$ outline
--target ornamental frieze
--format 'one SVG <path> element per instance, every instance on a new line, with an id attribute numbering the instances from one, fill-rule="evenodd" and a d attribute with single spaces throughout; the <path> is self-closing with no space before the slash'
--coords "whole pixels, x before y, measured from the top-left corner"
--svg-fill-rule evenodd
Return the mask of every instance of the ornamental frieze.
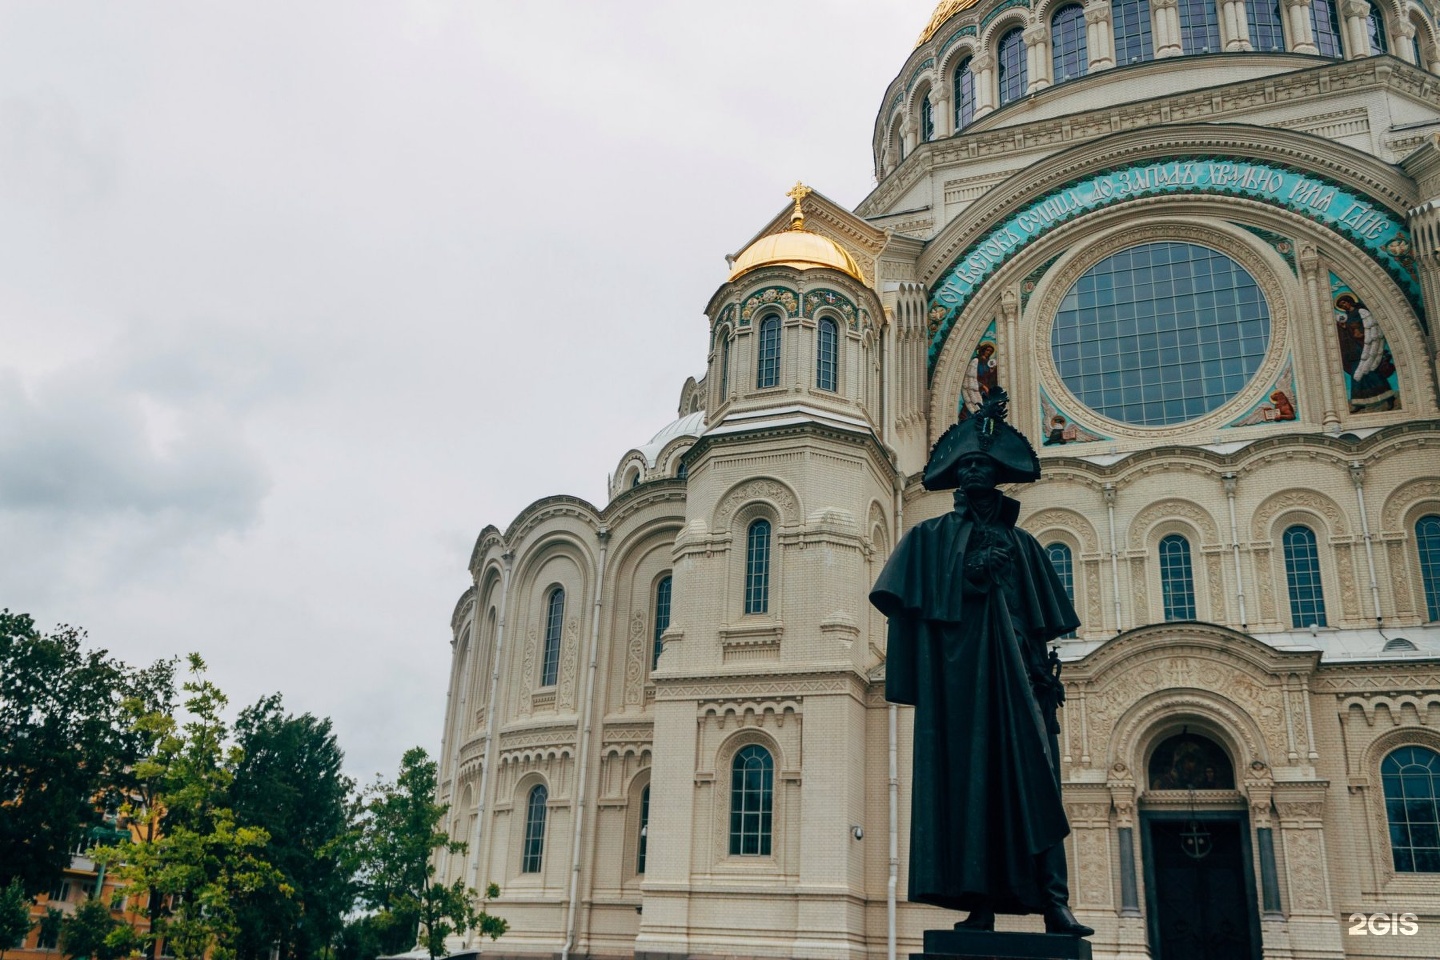
<path id="1" fill-rule="evenodd" d="M 1201 195 L 1243 198 L 1288 209 L 1326 227 L 1361 248 L 1380 265 L 1405 294 L 1418 315 L 1423 312 L 1420 285 L 1405 260 L 1411 248 L 1410 238 L 1400 219 L 1378 201 L 1319 176 L 1277 164 L 1212 157 L 1181 157 L 1150 160 L 1082 177 L 1058 187 L 1005 219 L 962 253 L 930 292 L 932 312 L 944 309 L 929 347 L 928 365 L 931 376 L 954 322 L 981 285 L 1006 263 L 1046 232 L 1081 216 L 1136 198 L 1177 195 Z"/>

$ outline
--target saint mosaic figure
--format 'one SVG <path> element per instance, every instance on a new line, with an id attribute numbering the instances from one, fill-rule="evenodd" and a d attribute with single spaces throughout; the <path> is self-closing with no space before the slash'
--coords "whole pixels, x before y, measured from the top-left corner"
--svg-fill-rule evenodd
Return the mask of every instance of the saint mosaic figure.
<path id="1" fill-rule="evenodd" d="M 915 706 L 909 900 L 970 913 L 956 929 L 993 930 L 996 914 L 1043 914 L 1047 932 L 1083 937 L 1094 933 L 1071 914 L 1063 839 L 1070 832 L 1060 795 L 1057 710 L 1064 693 L 1058 679 L 1058 657 L 1047 653 L 1049 642 L 1078 628 L 1079 620 L 1041 545 L 1016 525 L 1020 504 L 995 489 L 998 483 L 1030 483 L 1040 478 L 1040 462 L 1028 440 L 1005 421 L 1008 396 L 996 385 L 974 415 L 950 427 L 933 448 L 922 479 L 927 490 L 955 489 L 953 512 L 920 523 L 903 537 L 875 584 L 869 599 L 888 619 L 886 699 Z"/>

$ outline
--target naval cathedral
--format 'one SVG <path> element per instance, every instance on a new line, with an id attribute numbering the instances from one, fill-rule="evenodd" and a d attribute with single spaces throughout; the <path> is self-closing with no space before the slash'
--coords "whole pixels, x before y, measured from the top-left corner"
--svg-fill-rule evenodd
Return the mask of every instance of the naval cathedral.
<path id="1" fill-rule="evenodd" d="M 960 916 L 907 901 L 912 709 L 885 702 L 886 624 L 866 596 L 899 536 L 952 504 L 920 483 L 931 444 L 1000 385 L 1041 459 L 1043 479 L 1022 489 L 1019 525 L 1037 537 L 1084 623 L 1058 642 L 1065 691 L 1060 746 L 1072 904 L 1099 957 L 1233 960 L 1440 957 L 1440 363 L 1440 6 L 1429 0 L 948 0 L 937 7 L 879 102 L 871 146 L 877 186 L 853 211 L 802 185 L 737 253 L 704 307 L 710 347 L 681 386 L 675 421 L 618 460 L 604 505 L 560 494 L 535 501 L 505 527 L 480 530 L 457 608 L 438 794 L 467 853 L 437 860 L 442 878 L 504 888 L 493 908 L 512 929 L 484 951 L 500 956 L 885 960 L 918 951 L 921 933 Z M 1039 917 L 1005 917 L 1001 929 L 1039 929 Z"/>

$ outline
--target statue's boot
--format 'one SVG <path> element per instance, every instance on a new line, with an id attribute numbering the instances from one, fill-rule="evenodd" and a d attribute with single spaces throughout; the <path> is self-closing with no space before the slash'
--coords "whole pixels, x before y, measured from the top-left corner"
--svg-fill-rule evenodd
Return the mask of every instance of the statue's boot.
<path id="1" fill-rule="evenodd" d="M 1077 937 L 1087 937 L 1094 934 L 1094 929 L 1080 923 L 1069 908 L 1068 872 L 1063 844 L 1057 844 L 1036 857 L 1037 877 L 1046 900 L 1046 906 L 1043 912 L 1046 932 Z"/>
<path id="2" fill-rule="evenodd" d="M 1079 922 L 1066 903 L 1053 903 L 1047 906 L 1043 914 L 1046 932 L 1052 934 L 1061 934 L 1081 938 L 1093 935 L 1095 930 Z"/>
<path id="3" fill-rule="evenodd" d="M 954 929 L 960 931 L 993 931 L 995 927 L 995 913 L 989 910 L 981 909 L 976 909 L 971 911 L 966 919 L 954 924 Z"/>

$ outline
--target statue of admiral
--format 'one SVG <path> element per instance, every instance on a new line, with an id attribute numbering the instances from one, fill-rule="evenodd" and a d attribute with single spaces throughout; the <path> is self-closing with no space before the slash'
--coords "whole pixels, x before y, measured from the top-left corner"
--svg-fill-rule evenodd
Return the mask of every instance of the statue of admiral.
<path id="1" fill-rule="evenodd" d="M 933 447 L 922 481 L 929 490 L 955 489 L 953 511 L 918 524 L 903 537 L 875 584 L 869 600 L 888 617 L 887 700 L 915 706 L 909 882 L 909 900 L 970 912 L 957 929 L 993 930 L 996 914 L 1043 914 L 1047 932 L 1083 937 L 1094 933 L 1071 913 L 1063 839 L 1070 831 L 1060 797 L 1057 708 L 1063 698 L 1058 657 L 1047 652 L 1048 643 L 1078 627 L 1078 617 L 1044 550 L 1032 535 L 1015 527 L 1020 504 L 995 488 L 998 483 L 1029 483 L 1040 478 L 1039 458 L 1026 438 L 1006 422 L 1008 396 L 993 388 L 978 412 L 951 427 Z"/>

